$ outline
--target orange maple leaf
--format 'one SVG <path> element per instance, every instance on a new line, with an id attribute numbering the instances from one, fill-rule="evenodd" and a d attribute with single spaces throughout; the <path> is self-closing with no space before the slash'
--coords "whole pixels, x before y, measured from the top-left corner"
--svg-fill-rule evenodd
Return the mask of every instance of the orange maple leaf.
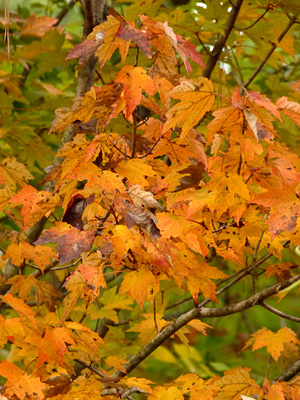
<path id="1" fill-rule="evenodd" d="M 33 325 L 33 326 L 37 328 L 36 315 L 32 309 L 26 304 L 25 304 L 24 300 L 19 299 L 15 297 L 10 293 L 7 294 L 3 296 L 2 297 L 2 301 L 4 302 L 14 309 L 22 318 L 25 317 L 30 320 L 30 321 Z"/>
<path id="2" fill-rule="evenodd" d="M 171 98 L 182 100 L 167 112 L 167 120 L 164 126 L 162 134 L 177 126 L 182 129 L 181 136 L 180 135 L 181 141 L 186 137 L 192 127 L 198 123 L 200 119 L 204 116 L 206 112 L 210 110 L 214 102 L 213 86 L 211 81 L 206 78 L 199 77 L 197 81 L 183 79 L 180 84 L 171 91 L 169 95 Z"/>
<path id="3" fill-rule="evenodd" d="M 30 179 L 34 179 L 34 178 L 22 163 L 17 162 L 15 157 L 10 158 L 6 158 L 1 162 L 0 167 L 0 184 L 7 185 L 9 189 L 16 190 L 17 185 L 22 186 Z"/>
<path id="4" fill-rule="evenodd" d="M 154 85 L 152 79 L 147 75 L 147 71 L 143 68 L 139 67 L 135 67 L 130 65 L 125 65 L 121 70 L 116 77 L 115 82 L 124 83 L 124 96 L 126 103 L 126 118 L 130 117 L 132 113 L 138 104 L 140 104 L 142 97 L 142 90 L 146 91 L 149 95 L 154 95 Z"/>
<path id="5" fill-rule="evenodd" d="M 57 260 L 57 256 L 55 252 L 52 248 L 45 246 L 33 246 L 26 242 L 22 242 L 17 244 L 14 243 L 8 246 L 4 258 L 7 259 L 11 257 L 13 264 L 18 265 L 16 266 L 21 266 L 23 262 L 27 259 L 32 259 L 33 261 L 41 270 L 43 272 L 47 265 L 52 264 L 52 259 Z"/>
<path id="6" fill-rule="evenodd" d="M 10 362 L 3 360 L 0 366 L 0 375 L 8 379 L 5 384 L 6 390 L 5 394 L 11 398 L 17 397 L 18 399 L 23 400 L 29 396 L 38 400 L 43 400 L 45 397 L 43 391 L 49 387 L 47 384 L 41 382 L 39 377 L 31 376 L 22 370 L 16 365 Z"/>
<path id="7" fill-rule="evenodd" d="M 22 209 L 21 214 L 24 218 L 24 224 L 26 228 L 34 223 L 44 216 L 48 217 L 51 213 L 59 204 L 60 198 L 58 194 L 53 194 L 47 191 L 39 191 L 30 185 L 26 185 L 16 194 L 10 199 L 10 203 L 15 204 L 22 204 Z"/>
<path id="8" fill-rule="evenodd" d="M 157 280 L 155 276 L 153 275 L 151 271 L 144 267 L 140 267 L 138 271 L 130 272 L 125 275 L 119 291 L 120 294 L 125 293 L 129 295 L 135 300 L 136 300 L 140 307 L 142 309 L 147 293 L 154 291 L 154 293 L 157 293 L 159 289 L 159 285 Z"/>
<path id="9" fill-rule="evenodd" d="M 245 395 L 249 396 L 253 394 L 258 394 L 262 393 L 262 390 L 249 375 L 250 369 L 239 367 L 233 370 L 227 370 L 222 378 L 216 382 L 214 386 L 218 388 L 220 393 L 217 398 L 220 400 L 241 400 L 241 395 Z"/>
<path id="10" fill-rule="evenodd" d="M 282 355 L 283 351 L 289 348 L 290 352 L 295 350 L 295 345 L 299 345 L 300 342 L 297 338 L 295 333 L 291 329 L 284 327 L 275 333 L 265 328 L 263 328 L 252 334 L 252 338 L 248 340 L 246 344 L 243 349 L 244 349 L 252 345 L 252 351 L 259 349 L 263 347 L 267 347 L 268 352 L 274 359 L 277 363 L 279 357 Z"/>

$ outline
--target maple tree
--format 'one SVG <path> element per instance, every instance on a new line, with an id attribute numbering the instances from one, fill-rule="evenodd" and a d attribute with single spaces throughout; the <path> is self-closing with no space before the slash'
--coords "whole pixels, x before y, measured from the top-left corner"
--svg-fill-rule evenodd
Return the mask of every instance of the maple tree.
<path id="1" fill-rule="evenodd" d="M 160 0 L 131 0 L 124 8 L 119 1 L 110 8 L 103 2 L 71 0 L 67 5 L 59 1 L 21 6 L 12 10 L 8 1 L 0 21 L 6 42 L 1 53 L 0 202 L 1 285 L 0 290 L 0 369 L 1 399 L 120 399 L 179 400 L 300 399 L 299 317 L 300 175 L 299 129 L 300 125 L 299 37 L 300 7 L 297 0 L 284 0 L 274 3 L 267 0 L 242 1 L 164 2 Z"/>

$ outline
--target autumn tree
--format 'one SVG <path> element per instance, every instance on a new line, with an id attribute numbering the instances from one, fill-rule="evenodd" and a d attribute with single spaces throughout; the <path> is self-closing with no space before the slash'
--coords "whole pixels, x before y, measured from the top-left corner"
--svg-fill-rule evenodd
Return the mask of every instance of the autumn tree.
<path id="1" fill-rule="evenodd" d="M 300 399 L 299 311 L 300 215 L 300 159 L 299 2 L 295 0 L 255 0 L 193 1 L 131 0 L 127 3 L 115 2 L 112 9 L 102 1 L 86 1 L 54 1 L 13 4 L 7 1 L 2 11 L 1 26 L 5 41 L 1 52 L 0 203 L 1 282 L 0 351 L 1 399 L 100 399 L 199 400 Z"/>

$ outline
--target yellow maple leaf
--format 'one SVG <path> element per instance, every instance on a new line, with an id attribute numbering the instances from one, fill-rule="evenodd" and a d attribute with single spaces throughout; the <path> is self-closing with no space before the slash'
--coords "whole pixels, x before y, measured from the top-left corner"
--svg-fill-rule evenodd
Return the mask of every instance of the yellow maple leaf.
<path id="1" fill-rule="evenodd" d="M 192 127 L 196 125 L 206 112 L 210 110 L 214 102 L 213 86 L 211 81 L 206 78 L 199 77 L 197 81 L 191 80 L 182 80 L 181 83 L 172 90 L 169 95 L 173 98 L 181 101 L 170 109 L 167 113 L 167 120 L 164 126 L 163 133 L 177 126 L 181 128 L 182 130 L 180 138 L 181 142 L 186 136 Z"/>
<path id="2" fill-rule="evenodd" d="M 27 259 L 32 259 L 35 265 L 37 265 L 40 269 L 43 272 L 47 265 L 51 264 L 53 259 L 58 260 L 56 253 L 52 248 L 46 246 L 36 245 L 38 246 L 33 246 L 26 242 L 22 242 L 17 244 L 13 243 L 9 245 L 5 254 L 4 258 L 7 259 L 11 257 L 13 264 L 21 266 L 23 262 Z"/>
<path id="3" fill-rule="evenodd" d="M 240 400 L 242 394 L 244 395 L 261 394 L 262 390 L 255 382 L 249 375 L 250 369 L 238 367 L 234 370 L 230 370 L 226 371 L 223 377 L 214 384 L 219 390 L 218 400 Z"/>
<path id="4" fill-rule="evenodd" d="M 99 61 L 100 67 L 103 67 L 106 62 L 111 59 L 112 56 L 116 49 L 119 49 L 120 55 L 124 64 L 130 45 L 130 40 L 128 43 L 123 39 L 118 38 L 116 35 L 120 26 L 120 21 L 108 14 L 107 20 L 93 29 L 93 32 L 88 35 L 87 40 L 95 40 L 97 34 L 105 32 L 105 36 L 102 44 L 98 48 L 95 53 Z"/>
<path id="5" fill-rule="evenodd" d="M 151 292 L 151 289 L 157 293 L 159 289 L 157 280 L 150 270 L 143 266 L 137 271 L 130 272 L 124 275 L 124 279 L 121 285 L 119 294 L 126 293 L 132 297 L 139 305 L 142 309 L 145 299 L 148 292 Z"/>
<path id="6" fill-rule="evenodd" d="M 122 160 L 115 169 L 116 173 L 122 177 L 127 177 L 129 184 L 138 184 L 143 187 L 147 185 L 148 183 L 145 177 L 153 177 L 157 176 L 157 174 L 147 162 L 145 159 L 132 159 L 128 160 Z"/>
<path id="7" fill-rule="evenodd" d="M 0 167 L 0 184 L 7 185 L 9 189 L 16 190 L 17 185 L 22 186 L 30 179 L 34 179 L 33 177 L 23 164 L 17 162 L 15 156 L 10 158 L 6 158 L 1 162 Z"/>

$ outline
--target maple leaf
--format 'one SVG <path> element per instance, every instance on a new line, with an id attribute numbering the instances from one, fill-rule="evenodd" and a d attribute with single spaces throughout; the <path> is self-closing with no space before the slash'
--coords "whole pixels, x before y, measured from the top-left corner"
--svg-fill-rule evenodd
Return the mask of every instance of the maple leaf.
<path id="1" fill-rule="evenodd" d="M 300 126 L 300 105 L 297 103 L 293 101 L 289 101 L 284 95 L 283 97 L 281 97 L 276 101 L 276 105 L 280 111 L 286 115 L 291 119 L 299 126 Z"/>
<path id="2" fill-rule="evenodd" d="M 300 342 L 297 338 L 295 334 L 291 329 L 284 327 L 275 333 L 265 328 L 263 328 L 251 335 L 253 337 L 245 344 L 244 349 L 252 345 L 252 351 L 259 349 L 263 347 L 267 347 L 268 352 L 274 359 L 277 363 L 279 357 L 280 357 L 285 349 L 288 348 L 290 352 L 295 352 L 295 345 L 299 346 Z"/>
<path id="3" fill-rule="evenodd" d="M 171 98 L 182 100 L 170 109 L 166 114 L 167 120 L 164 126 L 162 134 L 177 126 L 182 129 L 180 139 L 183 140 L 189 132 L 192 127 L 197 124 L 202 117 L 210 110 L 214 102 L 213 86 L 211 81 L 206 78 L 199 77 L 197 81 L 191 80 L 186 80 L 182 79 L 181 83 L 172 90 L 169 95 Z"/>
<path id="4" fill-rule="evenodd" d="M 191 321 L 187 324 L 197 330 L 199 332 L 205 335 L 207 335 L 206 333 L 206 329 L 209 328 L 213 329 L 212 327 L 205 323 L 197 319 L 195 319 Z"/>
<path id="5" fill-rule="evenodd" d="M 97 332 L 93 332 L 90 328 L 86 327 L 81 324 L 76 322 L 66 321 L 63 325 L 68 329 L 70 334 L 75 341 L 77 345 L 73 352 L 78 351 L 80 354 L 85 353 L 89 357 L 100 360 L 99 356 L 101 351 L 105 346 L 104 342 Z"/>
<path id="6" fill-rule="evenodd" d="M 143 31 L 137 29 L 133 26 L 125 21 L 125 19 L 117 12 L 113 8 L 109 8 L 109 13 L 116 18 L 120 22 L 120 26 L 116 35 L 118 38 L 123 39 L 130 43 L 131 40 L 134 40 L 139 48 L 140 48 L 148 58 L 152 58 L 151 50 L 151 46 L 147 36 L 147 33 Z"/>
<path id="7" fill-rule="evenodd" d="M 105 279 L 102 270 L 101 266 L 95 266 L 88 264 L 81 264 L 77 267 L 77 271 L 79 271 L 84 278 L 86 282 L 84 293 L 84 297 L 85 303 L 87 307 L 99 296 L 99 291 L 100 287 L 107 287 Z"/>
<path id="8" fill-rule="evenodd" d="M 24 276 L 19 275 L 11 277 L 6 283 L 11 284 L 11 293 L 14 295 L 18 294 L 19 296 L 22 300 L 26 300 L 28 295 L 31 291 L 31 287 L 36 285 L 37 281 L 35 277 L 31 276 Z"/>
<path id="9" fill-rule="evenodd" d="M 59 19 L 46 16 L 37 17 L 35 14 L 32 14 L 27 20 L 25 24 L 23 26 L 21 32 L 22 35 L 27 35 L 37 37 L 41 37 L 48 31 L 54 28 L 51 28 L 56 25 Z"/>
<path id="10" fill-rule="evenodd" d="M 132 65 L 125 65 L 121 70 L 115 78 L 115 82 L 124 83 L 124 96 L 126 103 L 126 118 L 130 117 L 138 104 L 140 104 L 142 97 L 142 90 L 146 91 L 149 95 L 154 95 L 154 85 L 152 80 L 147 74 L 147 72 L 144 68 L 131 66 Z"/>
<path id="11" fill-rule="evenodd" d="M 105 291 L 104 292 L 100 300 L 103 305 L 101 308 L 97 307 L 93 304 L 90 305 L 87 310 L 91 317 L 91 319 L 106 318 L 110 319 L 118 324 L 118 315 L 117 311 L 120 309 L 131 310 L 133 309 L 129 305 L 133 303 L 133 302 L 130 298 L 126 298 L 125 294 L 121 295 L 116 293 L 118 287 L 113 287 Z"/>
<path id="12" fill-rule="evenodd" d="M 157 336 L 158 332 L 160 332 L 167 324 L 165 320 L 164 321 L 163 316 L 156 313 L 156 318 L 154 322 L 154 320 L 153 313 L 149 314 L 142 314 L 143 318 L 145 318 L 145 320 L 144 320 L 139 323 L 135 324 L 130 328 L 126 331 L 129 332 L 138 332 L 143 346 L 144 346 Z"/>
<path id="13" fill-rule="evenodd" d="M 206 66 L 199 52 L 197 52 L 195 45 L 188 41 L 184 39 L 180 35 L 176 35 L 171 27 L 169 26 L 167 21 L 163 22 L 158 22 L 153 20 L 147 16 L 141 14 L 139 17 L 142 23 L 146 26 L 148 31 L 152 37 L 150 37 L 150 41 L 153 41 L 153 45 L 163 52 L 168 52 L 168 45 L 164 50 L 162 44 L 166 45 L 165 44 L 165 39 L 169 40 L 169 43 L 177 52 L 183 61 L 185 66 L 188 73 L 192 71 L 191 66 L 187 58 L 190 58 L 201 66 L 206 67 Z"/>
<path id="14" fill-rule="evenodd" d="M 214 267 L 209 266 L 208 264 L 203 263 L 197 265 L 197 269 L 193 270 L 192 274 L 188 275 L 187 280 L 187 285 L 196 303 L 199 293 L 200 289 L 205 298 L 209 298 L 217 303 L 218 301 L 216 295 L 216 290 L 217 286 L 211 279 L 222 279 L 228 277 L 226 274 Z"/>
<path id="15" fill-rule="evenodd" d="M 44 395 L 43 390 L 47 389 L 48 385 L 41 382 L 40 378 L 32 376 L 23 371 L 17 366 L 12 363 L 2 359 L 2 363 L 0 365 L 0 375 L 7 379 L 6 384 L 5 382 L 6 391 L 5 393 L 12 398 L 16 396 L 18 399 L 23 400 L 29 396 L 38 400 L 44 400 Z"/>
<path id="16" fill-rule="evenodd" d="M 95 40 L 91 40 L 87 39 L 82 43 L 75 45 L 74 47 L 69 53 L 66 58 L 66 59 L 79 58 L 79 67 L 81 68 L 84 66 L 91 56 L 93 56 L 98 47 L 103 43 L 105 36 L 105 31 L 102 32 L 97 34 L 95 38 Z"/>
<path id="17" fill-rule="evenodd" d="M 125 373 L 126 373 L 124 366 L 125 365 L 129 363 L 127 360 L 121 359 L 119 357 L 115 356 L 109 356 L 105 359 L 105 363 L 106 363 L 108 367 L 112 367 L 116 370 L 119 370 Z"/>
<path id="18" fill-rule="evenodd" d="M 33 179 L 33 177 L 23 164 L 17 162 L 15 156 L 10 158 L 6 158 L 1 162 L 0 167 L 0 184 L 7 185 L 9 189 L 15 190 L 17 186 L 23 186 L 29 179 Z"/>
<path id="19" fill-rule="evenodd" d="M 266 109 L 272 114 L 275 116 L 282 122 L 279 111 L 278 110 L 278 105 L 277 103 L 275 104 L 270 101 L 266 96 L 262 96 L 260 93 L 252 91 L 248 91 L 250 92 L 247 92 L 247 96 L 248 96 L 250 100 Z"/>
<path id="20" fill-rule="evenodd" d="M 16 266 L 21 266 L 25 260 L 32 259 L 35 264 L 39 267 L 42 273 L 43 273 L 47 265 L 52 264 L 52 259 L 56 260 L 57 256 L 55 252 L 52 248 L 43 246 L 33 246 L 26 242 L 22 242 L 18 244 L 14 243 L 8 246 L 4 258 L 7 259 L 11 257 L 13 264 L 18 265 Z"/>
<path id="21" fill-rule="evenodd" d="M 93 114 L 97 114 L 100 123 L 104 124 L 107 120 L 112 110 L 112 106 L 120 96 L 122 91 L 122 85 L 116 83 L 112 83 L 103 86 L 101 88 L 94 86 L 82 96 L 78 96 L 73 100 L 73 104 L 71 108 L 65 107 L 59 108 L 55 111 L 56 117 L 53 121 L 50 129 L 49 134 L 55 131 L 59 132 L 65 129 L 75 121 L 79 121 L 84 124 L 91 120 Z"/>
<path id="22" fill-rule="evenodd" d="M 166 387 L 161 386 L 157 386 L 153 389 L 152 394 L 149 395 L 148 399 L 151 400 L 175 400 L 173 399 L 180 400 L 184 400 L 184 397 L 182 393 L 178 388 L 174 386 Z"/>
<path id="23" fill-rule="evenodd" d="M 16 194 L 10 199 L 10 204 L 22 204 L 22 209 L 21 214 L 24 218 L 24 224 L 26 228 L 33 224 L 37 221 L 44 216 L 48 217 L 51 213 L 59 204 L 60 198 L 57 193 L 53 195 L 51 192 L 45 191 L 39 191 L 32 186 L 26 185 Z"/>
<path id="24" fill-rule="evenodd" d="M 144 191 L 142 190 L 140 185 L 131 185 L 127 191 L 135 206 L 138 207 L 146 207 L 147 209 L 156 208 L 160 210 L 164 209 L 163 208 L 160 203 L 156 200 L 154 198 L 152 193 L 148 191 Z"/>
<path id="25" fill-rule="evenodd" d="M 142 187 L 149 185 L 145 177 L 156 177 L 157 173 L 151 166 L 147 161 L 140 159 L 131 159 L 129 160 L 123 160 L 116 166 L 115 170 L 117 174 L 123 177 L 128 179 L 128 183 L 132 185 L 134 184 L 138 184 Z"/>
<path id="26" fill-rule="evenodd" d="M 237 369 L 231 370 L 226 371 L 223 377 L 215 383 L 215 387 L 219 388 L 218 400 L 240 400 L 242 395 L 260 394 L 262 390 L 255 382 L 249 375 L 250 369 L 238 367 Z"/>
<path id="27" fill-rule="evenodd" d="M 132 297 L 132 299 L 136 300 L 141 309 L 142 309 L 147 293 L 152 292 L 157 293 L 158 289 L 158 282 L 154 275 L 152 274 L 150 270 L 142 266 L 138 271 L 128 272 L 130 273 L 125 274 L 123 281 L 120 288 L 120 294 L 126 293 Z"/>
<path id="28" fill-rule="evenodd" d="M 71 388 L 72 379 L 65 373 L 60 373 L 59 375 L 53 376 L 52 376 L 44 382 L 50 386 L 51 386 L 51 388 L 47 390 L 47 397 L 51 398 L 52 397 L 64 394 L 68 392 Z"/>
<path id="29" fill-rule="evenodd" d="M 274 187 L 266 192 L 260 194 L 254 198 L 251 202 L 256 204 L 260 204 L 266 207 L 272 207 L 268 217 L 267 221 L 266 221 L 270 228 L 271 238 L 273 239 L 276 235 L 285 230 L 292 231 L 295 227 L 297 218 L 300 214 L 300 204 L 299 199 L 295 192 L 295 188 L 291 185 L 283 188 L 278 188 Z"/>
<path id="30" fill-rule="evenodd" d="M 64 222 L 56 222 L 56 227 L 50 229 L 45 231 L 43 235 L 34 244 L 59 243 L 56 249 L 58 252 L 58 257 L 60 261 L 60 264 L 64 264 L 70 262 L 75 259 L 79 258 L 82 252 L 86 252 L 90 250 L 92 246 L 95 234 L 95 231 L 80 231 L 77 229 Z"/>
<path id="31" fill-rule="evenodd" d="M 131 206 L 128 201 L 123 201 L 124 206 L 121 210 L 126 225 L 129 229 L 136 225 L 140 228 L 148 233 L 151 238 L 155 241 L 155 239 L 161 236 L 159 230 L 156 226 L 157 220 L 154 214 L 146 209 L 143 209 L 139 207 Z"/>
<path id="32" fill-rule="evenodd" d="M 244 109 L 243 112 L 250 127 L 255 136 L 259 143 L 262 139 L 269 138 L 273 138 L 273 136 L 258 122 L 257 121 L 257 116 L 246 109 Z"/>
<path id="33" fill-rule="evenodd" d="M 32 323 L 34 327 L 37 327 L 36 316 L 36 315 L 32 309 L 26 304 L 25 304 L 23 300 L 16 298 L 10 293 L 3 295 L 2 297 L 2 301 L 4 302 L 14 309 L 22 318 L 24 317 L 28 319 Z"/>
<path id="34" fill-rule="evenodd" d="M 126 40 L 118 38 L 117 35 L 120 25 L 120 21 L 108 14 L 107 20 L 93 29 L 93 32 L 88 35 L 87 40 L 95 40 L 97 34 L 105 32 L 104 42 L 97 48 L 96 55 L 99 61 L 100 67 L 103 67 L 106 62 L 111 59 L 114 52 L 118 49 L 120 53 L 123 63 L 124 63 L 129 49 L 130 43 L 126 42 Z"/>
<path id="35" fill-rule="evenodd" d="M 63 307 L 62 321 L 66 321 L 74 309 L 79 298 L 83 297 L 86 284 L 86 282 L 84 278 L 79 271 L 75 271 L 70 277 L 68 277 L 65 285 L 66 289 L 70 292 L 64 299 L 63 303 Z"/>
<path id="36" fill-rule="evenodd" d="M 10 198 L 11 198 L 13 193 L 10 191 L 9 187 L 5 187 L 2 189 L 0 189 L 0 212 L 4 209 L 9 202 Z"/>
<path id="37" fill-rule="evenodd" d="M 122 379 L 122 383 L 123 381 L 126 385 L 126 386 L 130 388 L 134 386 L 138 387 L 140 389 L 145 391 L 149 393 L 153 393 L 150 385 L 155 383 L 147 379 L 143 378 L 129 377 L 125 377 L 127 378 Z"/>
<path id="38" fill-rule="evenodd" d="M 286 398 L 284 394 L 284 389 L 281 385 L 281 383 L 277 382 L 274 384 L 272 384 L 266 379 L 264 383 L 264 385 L 263 389 L 267 392 L 268 400 L 285 400 Z"/>

